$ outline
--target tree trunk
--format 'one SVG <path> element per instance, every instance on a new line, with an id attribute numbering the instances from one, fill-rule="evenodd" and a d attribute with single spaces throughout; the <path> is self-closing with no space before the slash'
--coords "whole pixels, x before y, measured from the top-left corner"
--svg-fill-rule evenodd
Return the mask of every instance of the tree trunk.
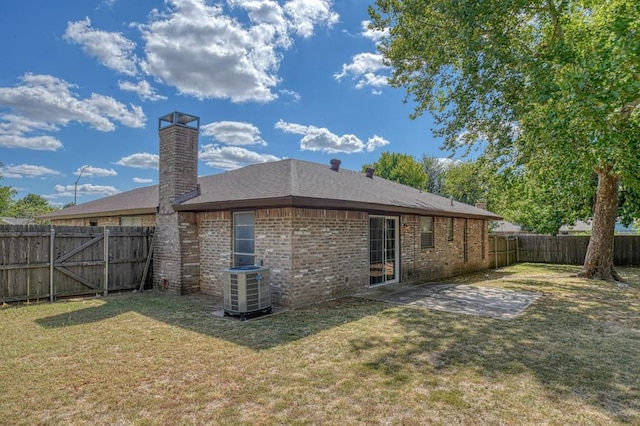
<path id="1" fill-rule="evenodd" d="M 621 279 L 615 270 L 613 261 L 614 233 L 615 223 L 617 218 L 619 175 L 615 174 L 611 166 L 597 170 L 598 180 L 596 195 L 595 211 L 592 224 L 592 230 L 582 271 L 577 275 L 581 277 L 600 279 L 611 281 Z"/>

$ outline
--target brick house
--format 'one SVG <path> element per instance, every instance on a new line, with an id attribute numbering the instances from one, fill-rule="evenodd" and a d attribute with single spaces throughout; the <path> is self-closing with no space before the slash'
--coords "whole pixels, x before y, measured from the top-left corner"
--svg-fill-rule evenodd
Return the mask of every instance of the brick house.
<path id="1" fill-rule="evenodd" d="M 372 169 L 364 173 L 341 169 L 338 159 L 326 165 L 292 159 L 252 165 L 229 172 L 197 178 L 197 163 L 199 118 L 181 113 L 172 113 L 159 119 L 160 152 L 159 185 L 141 188 L 57 211 L 43 217 L 56 224 L 156 226 L 156 244 L 154 258 L 154 285 L 174 294 L 201 292 L 222 297 L 223 270 L 231 266 L 260 264 L 270 268 L 272 299 L 281 305 L 298 306 L 346 295 L 367 287 L 397 282 L 419 282 L 489 268 L 488 243 L 488 221 L 501 218 L 491 212 L 377 177 Z"/>

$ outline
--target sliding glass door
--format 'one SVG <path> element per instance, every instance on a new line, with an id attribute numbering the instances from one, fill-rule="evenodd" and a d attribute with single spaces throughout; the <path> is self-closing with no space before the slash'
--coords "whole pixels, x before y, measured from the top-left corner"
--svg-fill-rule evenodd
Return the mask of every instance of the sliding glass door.
<path id="1" fill-rule="evenodd" d="M 369 235 L 369 255 L 370 277 L 370 286 L 385 284 L 398 281 L 399 258 L 399 242 L 398 221 L 398 217 L 374 216 L 370 216 Z"/>

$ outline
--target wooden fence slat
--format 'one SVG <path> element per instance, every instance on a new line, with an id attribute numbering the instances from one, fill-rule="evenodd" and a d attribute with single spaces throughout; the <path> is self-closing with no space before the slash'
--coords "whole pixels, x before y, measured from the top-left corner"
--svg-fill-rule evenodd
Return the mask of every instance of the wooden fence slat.
<path id="1" fill-rule="evenodd" d="M 584 261 L 589 241 L 589 236 L 568 236 L 518 235 L 517 240 L 517 261 L 524 262 L 581 265 Z M 614 239 L 614 264 L 618 266 L 635 266 L 640 265 L 640 235 L 616 235 Z M 505 266 L 508 262 L 504 259 L 505 253 L 501 241 L 505 241 L 506 236 L 499 236 L 493 235 L 489 242 L 493 240 L 494 248 L 490 253 L 491 265 Z"/>
<path id="2" fill-rule="evenodd" d="M 97 237 L 84 243 L 71 251 L 56 259 L 56 262 L 62 263 L 63 262 L 67 259 L 68 259 L 81 252 L 90 246 L 102 240 L 104 236 L 99 236 Z"/>
<path id="3" fill-rule="evenodd" d="M 0 230 L 0 303 L 24 300 L 48 298 L 52 301 L 57 297 L 68 295 L 95 294 L 104 290 L 113 291 L 138 289 L 150 254 L 149 238 L 153 231 L 152 227 L 107 227 L 53 226 L 46 225 L 8 226 L 1 225 Z M 105 257 L 104 244 L 95 244 L 104 239 L 107 230 L 109 235 L 108 253 Z"/>

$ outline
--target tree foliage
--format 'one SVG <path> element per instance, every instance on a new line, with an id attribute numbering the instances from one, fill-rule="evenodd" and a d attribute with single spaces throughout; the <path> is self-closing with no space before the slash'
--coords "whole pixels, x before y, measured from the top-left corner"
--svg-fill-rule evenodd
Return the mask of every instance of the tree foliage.
<path id="1" fill-rule="evenodd" d="M 383 152 L 378 159 L 373 165 L 365 164 L 362 169 L 363 173 L 369 167 L 375 168 L 375 174 L 384 178 L 409 186 L 420 189 L 425 189 L 427 185 L 428 177 L 423 171 L 422 165 L 409 155 L 398 153 Z"/>
<path id="2" fill-rule="evenodd" d="M 8 186 L 4 186 L 0 185 L 0 216 L 10 216 L 9 210 L 13 201 L 13 197 L 17 194 L 16 190 Z M 0 174 L 0 180 L 4 177 Z M 2 167 L 2 163 L 0 163 L 0 170 Z"/>
<path id="3" fill-rule="evenodd" d="M 54 209 L 44 197 L 34 194 L 29 194 L 24 197 L 14 202 L 11 207 L 9 216 L 23 218 L 33 218 L 53 211 Z"/>
<path id="4" fill-rule="evenodd" d="M 443 195 L 450 196 L 459 201 L 467 204 L 474 205 L 481 199 L 486 200 L 487 194 L 487 186 L 480 177 L 480 168 L 478 162 L 458 162 L 447 167 L 443 173 L 441 179 L 442 181 Z"/>
<path id="5" fill-rule="evenodd" d="M 54 210 L 54 209 L 45 198 L 35 194 L 29 194 L 21 199 L 13 200 L 17 194 L 17 190 L 8 186 L 0 186 L 0 216 L 27 218 L 33 218 L 40 215 L 48 213 Z M 3 178 L 0 173 L 0 180 Z M 2 163 L 0 163 L 0 168 L 2 167 Z"/>
<path id="6" fill-rule="evenodd" d="M 485 155 L 501 167 L 527 167 L 527 180 L 537 179 L 551 188 L 554 184 L 581 196 L 597 176 L 593 231 L 583 271 L 584 276 L 616 277 L 613 267 L 613 229 L 617 213 L 618 184 L 632 188 L 640 187 L 640 5 L 637 0 L 546 0 L 506 2 L 499 0 L 462 1 L 436 0 L 378 0 L 370 10 L 373 28 L 390 30 L 379 46 L 387 63 L 393 67 L 392 86 L 407 88 L 407 98 L 416 102 L 413 118 L 427 111 L 433 113 L 437 126 L 436 135 L 444 137 L 446 149 L 468 149 L 479 141 L 485 141 Z"/>
<path id="7" fill-rule="evenodd" d="M 428 176 L 426 188 L 428 192 L 436 194 L 443 194 L 443 187 L 442 176 L 450 164 L 442 159 L 434 156 L 423 155 L 422 160 L 423 171 Z"/>

